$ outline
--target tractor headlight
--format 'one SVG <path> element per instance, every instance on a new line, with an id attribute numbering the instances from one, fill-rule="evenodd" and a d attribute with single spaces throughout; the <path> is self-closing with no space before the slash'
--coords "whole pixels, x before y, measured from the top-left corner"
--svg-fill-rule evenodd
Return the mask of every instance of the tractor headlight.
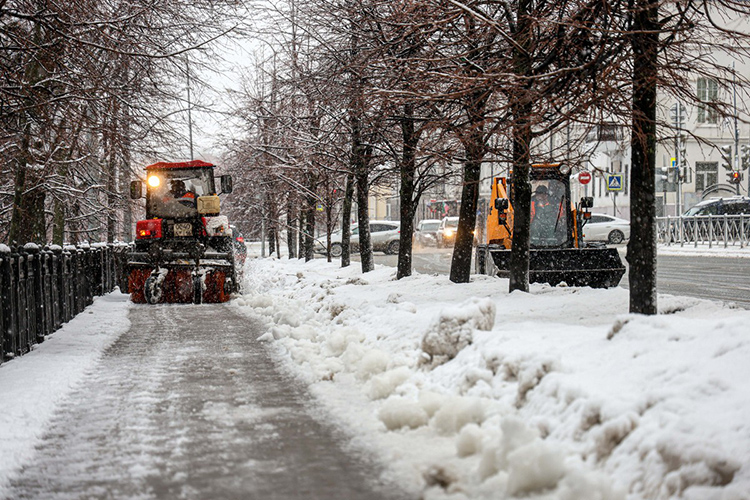
<path id="1" fill-rule="evenodd" d="M 160 179 L 157 175 L 153 175 L 148 177 L 148 185 L 151 187 L 158 187 L 160 184 Z"/>

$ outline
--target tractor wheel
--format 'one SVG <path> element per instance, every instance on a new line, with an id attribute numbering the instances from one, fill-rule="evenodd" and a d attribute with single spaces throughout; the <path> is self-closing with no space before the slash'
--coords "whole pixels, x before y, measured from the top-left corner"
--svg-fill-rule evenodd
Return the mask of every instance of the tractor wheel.
<path id="1" fill-rule="evenodd" d="M 617 244 L 621 243 L 624 239 L 624 234 L 619 230 L 614 230 L 609 233 L 608 238 L 608 242 L 612 244 Z"/>
<path id="2" fill-rule="evenodd" d="M 202 279 L 199 274 L 194 274 L 192 278 L 193 282 L 193 304 L 201 304 L 203 301 L 203 292 Z"/>
<path id="3" fill-rule="evenodd" d="M 170 303 L 193 303 L 193 286 L 192 273 L 187 269 L 174 269 L 168 274 L 165 280 L 165 302 Z"/>
<path id="4" fill-rule="evenodd" d="M 144 294 L 146 301 L 150 304 L 156 304 L 160 302 L 163 297 L 163 290 L 161 285 L 158 280 L 159 276 L 153 274 L 147 278 L 144 287 Z"/>

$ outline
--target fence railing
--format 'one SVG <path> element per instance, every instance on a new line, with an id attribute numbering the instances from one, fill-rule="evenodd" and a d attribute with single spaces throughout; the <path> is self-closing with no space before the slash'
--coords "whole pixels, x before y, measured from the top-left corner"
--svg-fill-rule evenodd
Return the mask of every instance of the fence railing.
<path id="1" fill-rule="evenodd" d="M 658 242 L 673 245 L 680 245 L 691 244 L 696 247 L 700 244 L 710 247 L 717 246 L 727 247 L 732 246 L 743 248 L 750 245 L 750 215 L 746 214 L 739 215 L 719 215 L 713 216 L 709 215 L 701 216 L 657 217 Z"/>
<path id="2" fill-rule="evenodd" d="M 34 344 L 44 341 L 46 335 L 51 334 L 93 302 L 93 297 L 106 294 L 122 283 L 123 271 L 127 249 L 126 245 L 98 244 L 60 247 L 56 246 L 40 247 L 34 244 L 29 244 L 13 248 L 0 245 L 0 363 L 10 358 L 29 352 Z"/>

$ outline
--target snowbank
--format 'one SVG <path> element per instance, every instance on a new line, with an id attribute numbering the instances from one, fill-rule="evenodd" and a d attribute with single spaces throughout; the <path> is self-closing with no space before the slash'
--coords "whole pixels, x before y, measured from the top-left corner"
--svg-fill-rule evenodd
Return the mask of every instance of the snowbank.
<path id="1" fill-rule="evenodd" d="M 245 296 L 232 302 L 236 308 L 268 321 L 268 332 L 261 337 L 295 373 L 307 380 L 335 420 L 352 435 L 352 445 L 379 455 L 392 478 L 423 498 L 521 498 L 570 500 L 605 499 L 750 499 L 750 340 L 750 312 L 698 299 L 660 296 L 660 315 L 649 317 L 628 314 L 628 292 L 624 289 L 553 288 L 533 284 L 531 294 L 507 293 L 508 281 L 477 275 L 470 284 L 453 284 L 444 276 L 418 275 L 395 281 L 395 269 L 381 266 L 362 276 L 358 264 L 344 270 L 321 259 L 308 262 L 269 259 L 250 260 L 245 275 Z"/>
<path id="2" fill-rule="evenodd" d="M 39 443 L 56 408 L 95 365 L 104 350 L 130 327 L 127 317 L 129 307 L 128 296 L 116 291 L 105 296 L 95 298 L 94 303 L 46 339 L 44 343 L 35 345 L 33 351 L 22 357 L 0 366 L 0 399 L 3 403 L 0 413 L 0 498 L 4 498 L 10 477 L 23 465 L 32 463 L 35 447 Z"/>
<path id="3" fill-rule="evenodd" d="M 706 243 L 701 243 L 697 244 L 691 242 L 682 244 L 677 243 L 669 245 L 665 244 L 658 245 L 658 255 L 679 255 L 700 256 L 713 257 L 736 258 L 750 258 L 750 247 L 746 246 L 741 248 L 739 243 L 730 243 L 725 247 L 723 243 L 714 243 L 710 246 Z"/>

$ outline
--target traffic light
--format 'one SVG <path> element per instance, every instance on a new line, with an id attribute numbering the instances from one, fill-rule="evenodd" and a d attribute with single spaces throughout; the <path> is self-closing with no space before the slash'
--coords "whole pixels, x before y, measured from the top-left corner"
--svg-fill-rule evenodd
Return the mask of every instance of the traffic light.
<path id="1" fill-rule="evenodd" d="M 741 145 L 741 154 L 740 158 L 741 160 L 740 165 L 742 170 L 747 170 L 750 166 L 750 145 Z"/>
<path id="2" fill-rule="evenodd" d="M 727 170 L 733 170 L 732 161 L 732 145 L 725 145 L 720 148 L 720 152 L 722 159 L 722 167 Z"/>
<path id="3" fill-rule="evenodd" d="M 682 128 L 685 121 L 685 107 L 678 102 L 673 104 L 670 110 L 670 118 L 672 123 L 674 127 L 678 129 Z"/>
<path id="4" fill-rule="evenodd" d="M 727 173 L 727 178 L 729 183 L 732 184 L 740 184 L 742 180 L 743 177 L 741 172 L 737 171 L 732 171 Z"/>
<path id="5" fill-rule="evenodd" d="M 665 192 L 668 190 L 669 176 L 670 172 L 674 172 L 674 168 L 662 167 L 658 167 L 656 170 L 656 190 Z"/>

